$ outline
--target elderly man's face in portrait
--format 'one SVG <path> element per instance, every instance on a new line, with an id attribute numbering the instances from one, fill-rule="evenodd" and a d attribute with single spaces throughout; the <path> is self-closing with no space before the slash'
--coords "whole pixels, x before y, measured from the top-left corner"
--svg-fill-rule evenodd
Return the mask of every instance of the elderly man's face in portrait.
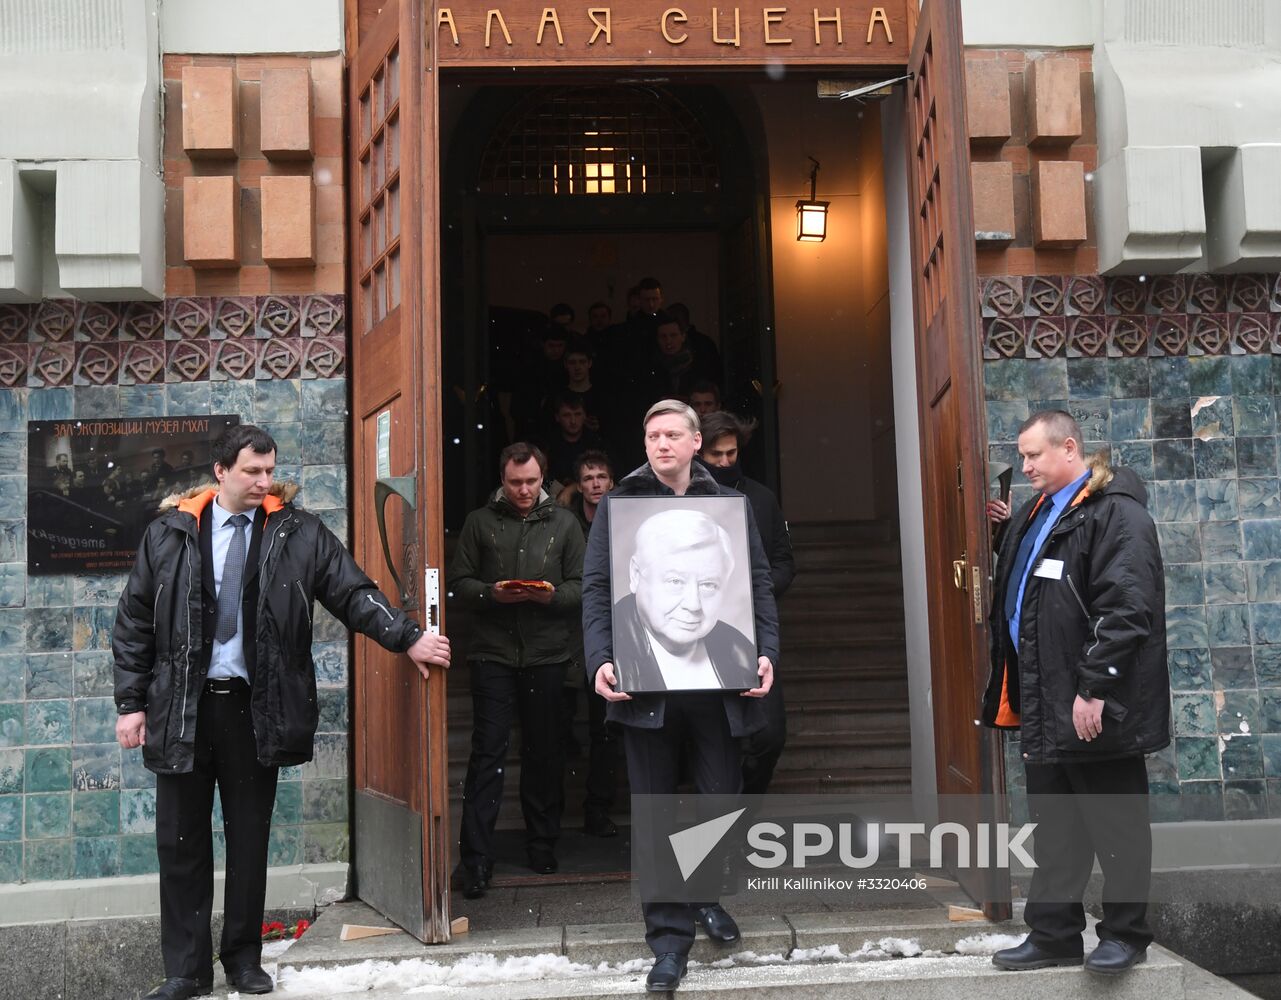
<path id="1" fill-rule="evenodd" d="M 727 558 L 715 528 L 703 524 L 699 514 L 688 522 L 669 524 L 667 532 L 651 534 L 639 548 L 630 565 L 630 584 L 641 619 L 651 633 L 671 652 L 681 652 L 706 637 L 719 621 L 729 567 Z"/>

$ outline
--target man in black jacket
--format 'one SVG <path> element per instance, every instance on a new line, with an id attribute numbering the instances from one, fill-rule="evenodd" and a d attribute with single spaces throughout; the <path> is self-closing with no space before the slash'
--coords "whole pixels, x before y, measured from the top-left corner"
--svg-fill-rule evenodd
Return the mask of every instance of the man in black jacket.
<path id="1" fill-rule="evenodd" d="M 681 773 L 682 747 L 691 746 L 693 778 L 700 794 L 737 794 L 742 786 L 739 741 L 765 724 L 760 700 L 770 690 L 778 657 L 778 625 L 767 559 L 748 506 L 748 529 L 759 686 L 744 692 L 697 691 L 627 694 L 618 690 L 614 664 L 609 517 L 609 502 L 615 496 L 683 496 L 733 494 L 718 485 L 704 467 L 692 462 L 702 442 L 697 414 L 686 403 L 665 399 L 651 406 L 643 421 L 647 463 L 628 475 L 599 505 L 589 539 L 583 574 L 583 625 L 587 677 L 608 704 L 607 718 L 622 725 L 632 794 L 674 795 Z M 644 901 L 647 941 L 657 958 L 646 980 L 649 991 L 674 991 L 683 976 L 697 918 L 712 939 L 726 944 L 739 938 L 738 928 L 728 913 L 716 903 L 698 907 L 671 901 Z M 642 856 L 654 846 L 639 842 L 635 849 Z"/>
<path id="2" fill-rule="evenodd" d="M 739 460 L 740 453 L 749 441 L 753 427 L 729 412 L 717 411 L 701 416 L 703 442 L 699 458 L 719 484 L 743 493 L 750 503 L 769 563 L 774 597 L 777 602 L 791 585 L 795 575 L 795 562 L 787 524 L 777 500 L 767 486 L 743 474 Z M 762 701 L 766 717 L 766 725 L 743 742 L 743 793 L 748 794 L 765 794 L 786 741 L 786 713 L 781 682 L 776 676 L 774 685 Z"/>
<path id="3" fill-rule="evenodd" d="M 1169 682 L 1166 660 L 1163 563 L 1143 484 L 1131 469 L 1111 468 L 1104 457 L 1084 458 L 1079 424 L 1063 411 L 1042 411 L 1021 426 L 1018 441 L 1025 474 L 1040 493 L 1014 515 L 1001 543 L 990 623 L 992 671 L 981 710 L 985 725 L 1019 730 L 1031 817 L 1036 823 L 1036 868 L 1024 917 L 1031 931 L 1023 944 L 994 954 L 997 967 L 1019 970 L 1082 964 L 1085 917 L 1081 899 L 1097 854 L 1105 879 L 1099 946 L 1084 961 L 1087 971 L 1115 975 L 1144 960 L 1152 936 L 1145 919 L 1152 856 L 1144 756 L 1170 743 Z"/>
<path id="4" fill-rule="evenodd" d="M 160 873 L 161 943 L 167 979 L 147 1000 L 177 1000 L 210 994 L 212 982 L 211 917 L 214 875 L 211 812 L 215 784 L 222 802 L 227 850 L 224 927 L 219 954 L 230 988 L 243 993 L 270 993 L 274 983 L 260 965 L 269 832 L 279 767 L 310 761 L 318 715 L 312 652 L 312 603 L 318 599 L 337 619 L 393 651 L 407 653 L 425 678 L 430 665 L 449 666 L 449 640 L 427 632 L 386 599 L 317 516 L 292 506 L 297 487 L 273 483 L 276 444 L 269 434 L 249 424 L 230 428 L 212 448 L 217 486 L 198 487 L 164 501 L 162 514 L 148 527 L 118 606 L 113 638 L 118 742 L 126 749 L 141 747 L 145 766 L 156 773 L 156 834 Z"/>

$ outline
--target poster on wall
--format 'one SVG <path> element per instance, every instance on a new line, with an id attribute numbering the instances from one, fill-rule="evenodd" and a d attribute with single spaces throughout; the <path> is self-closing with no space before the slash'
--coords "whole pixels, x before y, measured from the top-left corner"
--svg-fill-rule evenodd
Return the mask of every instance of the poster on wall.
<path id="1" fill-rule="evenodd" d="M 129 570 L 147 524 L 160 513 L 160 502 L 167 496 L 213 480 L 211 446 L 226 429 L 240 422 L 235 415 L 150 417 L 28 422 L 28 482 L 27 569 L 28 575 L 95 574 Z"/>

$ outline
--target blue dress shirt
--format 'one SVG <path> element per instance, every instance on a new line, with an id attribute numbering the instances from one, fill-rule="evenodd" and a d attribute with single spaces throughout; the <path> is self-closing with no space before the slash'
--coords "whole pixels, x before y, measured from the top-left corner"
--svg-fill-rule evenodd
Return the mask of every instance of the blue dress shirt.
<path id="1" fill-rule="evenodd" d="M 1033 557 L 1028 560 L 1019 584 L 1015 613 L 1009 620 L 1009 630 L 1012 642 L 1017 651 L 1019 643 L 1019 630 L 1024 593 L 1029 575 L 1040 561 L 1038 557 L 1053 528 L 1073 499 L 1088 480 L 1090 475 L 1088 471 L 1075 481 L 1055 493 L 1047 502 L 1052 504 L 1051 512 L 1044 522 L 1032 548 Z"/>
<path id="2" fill-rule="evenodd" d="M 228 679 L 238 677 L 248 682 L 249 677 L 244 655 L 243 638 L 243 606 L 238 610 L 236 634 L 225 644 L 214 639 L 208 679 Z M 250 518 L 249 523 L 238 529 L 226 523 L 233 515 L 222 507 L 216 496 L 208 508 L 213 518 L 211 537 L 214 581 L 216 594 L 220 592 L 223 577 L 223 569 L 234 531 L 252 532 L 254 510 L 243 512 Z M 248 551 L 251 535 L 245 535 L 245 550 Z"/>

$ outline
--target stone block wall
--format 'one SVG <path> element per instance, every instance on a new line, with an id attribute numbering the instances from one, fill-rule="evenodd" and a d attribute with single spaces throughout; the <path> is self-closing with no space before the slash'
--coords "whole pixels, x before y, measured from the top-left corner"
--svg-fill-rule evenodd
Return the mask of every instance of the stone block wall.
<path id="1" fill-rule="evenodd" d="M 1165 561 L 1169 665 L 1172 683 L 1174 743 L 1148 760 L 1154 817 L 1159 820 L 1281 818 L 1281 421 L 1281 275 L 1102 277 L 1085 275 L 1002 276 L 982 279 L 985 391 L 990 460 L 1015 465 L 1015 483 L 1022 483 L 1016 444 L 1019 423 L 1040 408 L 1066 408 L 1079 420 L 1090 449 L 1110 444 L 1114 463 L 1133 467 L 1146 483 Z M 1015 738 L 1007 742 L 1007 777 L 1015 788 L 1023 778 Z M 1014 502 L 1027 500 L 1031 488 L 1016 484 Z"/>
<path id="2" fill-rule="evenodd" d="M 978 270 L 980 275 L 1087 274 L 1098 272 L 1098 256 L 1093 223 L 1093 175 L 1097 162 L 1092 53 L 1089 49 L 1042 52 L 1014 49 L 966 48 L 966 97 L 971 159 Z"/>
<path id="3" fill-rule="evenodd" d="M 139 754 L 116 746 L 110 635 L 123 576 L 26 576 L 27 420 L 231 413 L 266 427 L 278 441 L 278 476 L 302 483 L 298 503 L 315 512 L 344 540 L 348 539 L 346 328 L 344 298 L 339 294 L 172 298 L 163 303 L 102 304 L 63 300 L 0 307 L 0 883 L 155 872 L 154 777 L 141 766 Z M 272 831 L 271 865 L 340 861 L 347 858 L 348 637 L 343 629 L 318 605 L 315 655 L 320 691 L 320 734 L 314 762 L 283 771 Z"/>

